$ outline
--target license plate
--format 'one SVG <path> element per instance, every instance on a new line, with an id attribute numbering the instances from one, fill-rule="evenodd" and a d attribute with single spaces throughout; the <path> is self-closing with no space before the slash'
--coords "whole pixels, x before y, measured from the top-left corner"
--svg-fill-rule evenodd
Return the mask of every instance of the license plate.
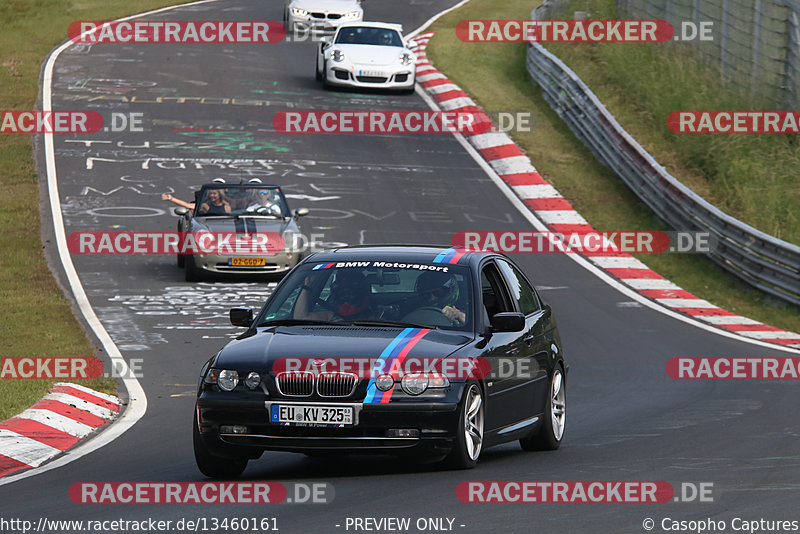
<path id="1" fill-rule="evenodd" d="M 229 265 L 234 266 L 248 266 L 246 267 L 255 266 L 265 266 L 265 258 L 249 258 L 246 257 L 242 258 L 229 258 Z"/>
<path id="2" fill-rule="evenodd" d="M 383 71 L 365 70 L 359 70 L 359 76 L 381 77 L 387 77 L 386 73 L 382 72 Z"/>
<path id="3" fill-rule="evenodd" d="M 271 407 L 271 422 L 276 423 L 303 424 L 326 425 L 353 425 L 354 421 L 352 406 L 318 405 L 296 405 L 274 404 Z"/>

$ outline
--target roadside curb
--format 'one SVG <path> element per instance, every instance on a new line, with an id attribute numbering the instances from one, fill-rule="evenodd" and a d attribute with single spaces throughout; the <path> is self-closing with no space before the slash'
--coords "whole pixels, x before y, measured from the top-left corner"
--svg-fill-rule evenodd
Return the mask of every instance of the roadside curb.
<path id="1" fill-rule="evenodd" d="M 36 467 L 70 449 L 115 419 L 121 410 L 122 402 L 119 398 L 72 383 L 56 383 L 47 394 L 35 404 L 21 413 L 0 423 L 0 477 L 22 470 Z"/>
<path id="2" fill-rule="evenodd" d="M 800 349 L 800 334 L 773 327 L 728 311 L 694 295 L 666 279 L 626 252 L 601 252 L 596 254 L 588 253 L 581 254 L 594 265 L 640 295 L 664 307 L 702 322 L 710 326 L 750 340 L 773 344 L 785 348 Z M 529 159 L 506 133 L 500 131 L 478 134 L 462 134 L 468 142 L 527 207 L 550 231 L 558 233 L 595 232 L 593 228 L 552 185 L 540 175 Z M 433 66 L 424 52 L 434 32 L 416 34 L 408 43 L 417 56 L 417 82 L 443 111 L 479 111 L 479 107 L 464 91 Z"/>

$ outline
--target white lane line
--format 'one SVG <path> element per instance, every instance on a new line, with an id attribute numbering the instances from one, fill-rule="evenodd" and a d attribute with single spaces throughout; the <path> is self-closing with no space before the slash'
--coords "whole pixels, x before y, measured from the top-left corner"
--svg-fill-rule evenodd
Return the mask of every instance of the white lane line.
<path id="1" fill-rule="evenodd" d="M 49 458 L 62 452 L 61 450 L 44 444 L 38 441 L 16 433 L 6 429 L 0 429 L 0 454 L 8 457 L 32 467 L 36 467 Z"/>
<path id="2" fill-rule="evenodd" d="M 13 418 L 18 419 L 31 420 L 45 425 L 62 432 L 81 438 L 91 433 L 95 429 L 90 426 L 84 424 L 63 415 L 48 410 L 29 408 Z"/>
<path id="3" fill-rule="evenodd" d="M 789 339 L 795 339 L 800 340 L 800 334 L 787 331 L 778 331 L 765 330 L 761 331 L 736 331 L 741 335 L 757 339 L 780 339 L 784 340 Z"/>

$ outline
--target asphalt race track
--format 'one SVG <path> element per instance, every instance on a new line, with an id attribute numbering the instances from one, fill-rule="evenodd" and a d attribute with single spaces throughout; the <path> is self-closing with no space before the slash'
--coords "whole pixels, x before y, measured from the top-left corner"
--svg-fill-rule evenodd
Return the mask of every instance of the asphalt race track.
<path id="1" fill-rule="evenodd" d="M 127 360 L 142 359 L 141 383 L 147 395 L 147 413 L 134 427 L 106 446 L 61 468 L 0 486 L 3 515 L 27 519 L 177 519 L 204 517 L 272 517 L 282 533 L 345 532 L 346 517 L 454 517 L 453 530 L 464 532 L 642 532 L 644 518 L 663 519 L 795 519 L 800 493 L 800 466 L 796 384 L 789 381 L 673 381 L 665 373 L 667 359 L 677 356 L 785 356 L 790 355 L 705 331 L 642 306 L 609 286 L 566 256 L 537 254 L 515 257 L 555 309 L 569 365 L 567 430 L 561 450 L 548 453 L 524 453 L 516 443 L 487 450 L 474 471 L 452 471 L 380 457 L 346 457 L 334 460 L 271 452 L 250 463 L 241 480 L 331 483 L 336 493 L 331 504 L 282 504 L 271 506 L 76 505 L 68 497 L 71 484 L 86 481 L 203 481 L 192 455 L 191 429 L 196 381 L 201 364 L 238 332 L 227 321 L 227 308 L 237 305 L 259 306 L 271 289 L 265 284 L 230 282 L 189 284 L 171 256 L 72 256 L 93 308 Z M 266 45 L 74 45 L 62 53 L 55 66 L 53 109 L 144 112 L 145 132 L 56 136 L 55 156 L 66 231 L 175 231 L 172 205 L 159 199 L 162 191 L 189 200 L 193 189 L 219 175 L 231 181 L 256 177 L 282 185 L 293 208 L 308 207 L 312 213 L 301 221 L 304 233 L 322 233 L 325 241 L 353 244 L 411 242 L 449 244 L 453 233 L 465 230 L 527 230 L 531 226 L 452 135 L 282 135 L 270 130 L 273 113 L 285 110 L 427 110 L 420 96 L 325 90 L 313 78 L 314 42 Z M 456 497 L 456 485 L 464 480 L 664 480 L 679 490 L 682 483 L 713 482 L 713 502 L 650 504 L 463 504 Z M 227 0 L 171 10 L 151 17 L 166 20 L 281 20 L 282 2 Z M 408 33 L 455 0 L 366 1 L 366 19 L 401 22 Z M 44 174 L 44 158 L 40 149 L 38 165 Z M 222 134 L 199 129 L 238 130 Z"/>

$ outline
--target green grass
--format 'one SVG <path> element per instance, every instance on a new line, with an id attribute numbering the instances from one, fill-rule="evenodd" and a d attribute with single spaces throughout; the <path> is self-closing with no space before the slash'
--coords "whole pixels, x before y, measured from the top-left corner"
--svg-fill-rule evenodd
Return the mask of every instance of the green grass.
<path id="1" fill-rule="evenodd" d="M 39 212 L 39 190 L 33 160 L 31 135 L 5 134 L 0 136 L 0 184 L 11 209 L 0 210 L 0 299 L 0 338 L 3 342 L 0 357 L 36 356 L 41 357 L 80 357 L 93 356 L 95 351 L 73 315 L 70 306 L 52 277 L 43 256 Z M 0 5 L 0 22 L 4 30 L 0 35 L 0 110 L 34 110 L 38 94 L 38 80 L 41 63 L 48 52 L 65 39 L 69 23 L 79 20 L 106 20 L 175 3 L 167 0 L 138 0 L 134 3 L 118 0 L 1 0 Z M 54 381 L 38 380 L 0 380 L 0 420 L 13 416 L 32 404 L 48 391 Z M 111 379 L 99 379 L 81 383 L 108 392 L 114 392 L 118 381 Z"/>
<path id="2" fill-rule="evenodd" d="M 557 52 L 587 83 L 633 136 L 680 180 L 733 215 L 785 239 L 797 233 L 798 203 L 798 155 L 794 138 L 773 136 L 677 136 L 666 131 L 666 113 L 675 109 L 726 109 L 744 109 L 735 95 L 725 97 L 709 76 L 696 75 L 697 65 L 659 48 L 636 45 L 601 45 L 564 45 Z M 552 183 L 594 227 L 601 231 L 666 229 L 616 175 L 600 164 L 551 109 L 525 70 L 525 45 L 512 43 L 464 43 L 455 36 L 455 26 L 464 19 L 528 19 L 532 3 L 528 0 L 509 0 L 501 4 L 488 0 L 474 0 L 439 20 L 430 30 L 436 32 L 426 51 L 433 63 L 488 111 L 531 110 L 537 118 L 535 130 L 528 133 L 515 133 L 511 136 L 529 156 L 543 177 Z M 773 299 L 728 275 L 702 256 L 685 254 L 639 254 L 638 259 L 687 290 L 726 309 L 791 331 L 800 331 L 800 315 L 797 308 Z M 581 1 L 576 7 L 592 11 L 592 18 L 604 18 L 593 2 Z M 774 169 L 770 177 L 751 180 L 755 167 Z M 762 224 L 748 217 L 760 211 L 771 211 Z M 703 174 L 714 168 L 723 168 L 713 180 Z"/>

